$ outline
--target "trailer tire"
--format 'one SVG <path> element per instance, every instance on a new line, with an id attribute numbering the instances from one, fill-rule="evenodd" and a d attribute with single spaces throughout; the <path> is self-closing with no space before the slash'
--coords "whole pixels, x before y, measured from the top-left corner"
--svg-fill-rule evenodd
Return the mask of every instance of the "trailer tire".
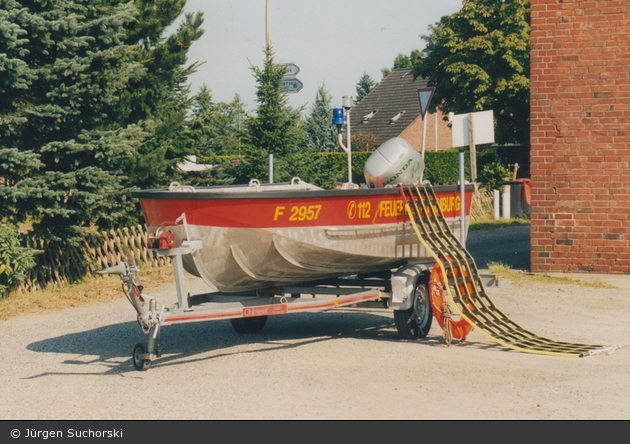
<path id="1" fill-rule="evenodd" d="M 146 371 L 150 367 L 151 361 L 147 359 L 140 358 L 140 355 L 146 353 L 144 346 L 141 343 L 137 343 L 134 348 L 132 358 L 133 364 L 135 369 L 139 371 Z"/>
<path id="2" fill-rule="evenodd" d="M 257 317 L 238 318 L 230 319 L 231 324 L 235 331 L 241 334 L 246 334 L 257 333 L 261 331 L 266 324 L 267 316 L 255 316 Z"/>
<path id="3" fill-rule="evenodd" d="M 413 300 L 413 306 L 406 310 L 394 310 L 394 319 L 398 334 L 401 339 L 421 339 L 426 337 L 431 327 L 433 315 L 427 284 L 418 282 L 414 290 Z"/>

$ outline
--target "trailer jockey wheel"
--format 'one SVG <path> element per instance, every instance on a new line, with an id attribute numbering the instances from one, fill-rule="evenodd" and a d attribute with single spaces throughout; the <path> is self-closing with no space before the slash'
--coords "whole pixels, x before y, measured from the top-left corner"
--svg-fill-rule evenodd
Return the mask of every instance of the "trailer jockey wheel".
<path id="1" fill-rule="evenodd" d="M 135 369 L 139 371 L 144 371 L 148 369 L 151 363 L 151 361 L 147 359 L 144 359 L 140 356 L 146 353 L 146 351 L 142 343 L 137 343 L 133 350 L 133 354 L 132 358 Z"/>
<path id="2" fill-rule="evenodd" d="M 236 332 L 242 334 L 259 333 L 266 324 L 267 316 L 258 316 L 256 317 L 238 318 L 230 319 L 232 326 Z"/>
<path id="3" fill-rule="evenodd" d="M 431 327 L 433 315 L 428 289 L 426 283 L 418 282 L 414 290 L 413 299 L 413 307 L 406 310 L 394 310 L 394 319 L 398 334 L 401 339 L 421 339 L 426 337 Z"/>

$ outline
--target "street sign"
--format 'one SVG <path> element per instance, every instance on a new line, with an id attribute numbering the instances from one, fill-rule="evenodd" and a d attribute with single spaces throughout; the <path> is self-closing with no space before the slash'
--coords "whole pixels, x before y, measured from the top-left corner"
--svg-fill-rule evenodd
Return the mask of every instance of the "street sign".
<path id="1" fill-rule="evenodd" d="M 421 113 L 422 119 L 424 120 L 427 111 L 433 95 L 436 88 L 418 88 L 418 95 Z"/>
<path id="2" fill-rule="evenodd" d="M 299 73 L 300 69 L 298 66 L 293 63 L 284 63 L 286 64 L 282 64 L 278 65 L 278 66 L 286 68 L 285 77 L 294 77 Z"/>
<path id="3" fill-rule="evenodd" d="M 296 93 L 300 91 L 303 87 L 303 86 L 302 82 L 295 78 L 285 78 L 282 82 L 280 87 L 282 91 L 284 91 L 288 93 Z"/>
<path id="4" fill-rule="evenodd" d="M 449 115 L 449 119 L 452 125 L 452 147 L 470 146 L 470 130 L 469 123 L 471 119 L 471 114 L 475 115 L 474 116 L 472 128 L 474 135 L 474 141 L 475 145 L 495 143 L 494 132 L 494 119 L 492 110 L 478 112 L 454 115 Z"/>

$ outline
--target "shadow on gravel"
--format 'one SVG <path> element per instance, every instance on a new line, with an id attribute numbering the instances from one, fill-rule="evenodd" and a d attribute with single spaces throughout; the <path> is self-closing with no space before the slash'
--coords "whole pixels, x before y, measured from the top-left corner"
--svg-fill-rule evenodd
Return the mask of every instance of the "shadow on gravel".
<path id="1" fill-rule="evenodd" d="M 435 324 L 426 338 L 418 340 L 403 340 L 398 337 L 391 310 L 381 309 L 358 309 L 344 308 L 327 312 L 294 314 L 290 316 L 271 316 L 261 333 L 251 334 L 240 334 L 234 331 L 229 321 L 214 321 L 173 325 L 162 329 L 159 340 L 163 355 L 151 363 L 152 370 L 170 366 L 178 366 L 246 353 L 263 353 L 280 349 L 290 349 L 337 339 L 352 339 L 415 343 L 419 346 L 447 348 L 442 338 L 442 330 Z M 131 361 L 132 349 L 137 342 L 146 343 L 146 339 L 137 323 L 128 322 L 52 338 L 30 344 L 26 349 L 40 353 L 55 353 L 74 356 L 59 363 L 69 366 L 60 372 L 43 372 L 26 379 L 34 379 L 57 374 L 70 375 L 123 375 L 136 371 Z M 506 350 L 495 344 L 454 340 L 450 347 Z M 254 348 L 242 347 L 254 344 Z"/>
<path id="2" fill-rule="evenodd" d="M 318 342 L 347 338 L 370 340 L 399 341 L 391 310 L 379 309 L 337 309 L 326 312 L 294 314 L 290 316 L 270 316 L 263 330 L 255 334 L 238 334 L 228 321 L 213 321 L 173 325 L 161 329 L 159 340 L 162 350 L 162 357 L 152 362 L 151 367 L 155 368 L 172 365 L 178 365 L 244 353 L 262 353 L 276 349 L 294 348 Z M 146 343 L 146 337 L 136 322 L 127 322 L 47 339 L 30 344 L 26 349 L 40 353 L 52 353 L 72 355 L 69 359 L 60 362 L 72 367 L 55 374 L 122 374 L 135 371 L 131 359 L 133 347 L 138 342 Z M 242 350 L 242 345 L 256 344 L 261 347 L 254 350 Z M 56 373 L 46 372 L 29 378 L 31 379 L 47 376 Z M 109 368 L 102 372 L 102 366 Z"/>

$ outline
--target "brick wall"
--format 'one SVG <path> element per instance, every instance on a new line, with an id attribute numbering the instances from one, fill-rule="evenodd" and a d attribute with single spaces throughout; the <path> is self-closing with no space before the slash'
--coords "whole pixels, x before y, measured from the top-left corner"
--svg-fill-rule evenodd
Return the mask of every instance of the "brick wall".
<path id="1" fill-rule="evenodd" d="M 630 273 L 630 1 L 532 0 L 531 41 L 531 170 L 532 183 L 531 266 L 533 272 L 583 272 Z"/>

